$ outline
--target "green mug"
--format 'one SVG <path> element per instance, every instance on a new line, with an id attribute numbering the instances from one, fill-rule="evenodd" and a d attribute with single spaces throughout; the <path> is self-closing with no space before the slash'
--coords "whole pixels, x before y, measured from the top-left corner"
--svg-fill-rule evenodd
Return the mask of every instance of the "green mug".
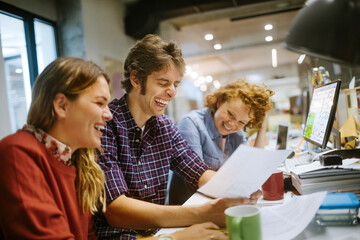
<path id="1" fill-rule="evenodd" d="M 261 228 L 260 211 L 258 207 L 251 205 L 240 205 L 238 206 L 230 207 L 225 210 L 226 219 L 226 223 L 228 234 L 230 240 L 261 240 L 262 238 Z"/>

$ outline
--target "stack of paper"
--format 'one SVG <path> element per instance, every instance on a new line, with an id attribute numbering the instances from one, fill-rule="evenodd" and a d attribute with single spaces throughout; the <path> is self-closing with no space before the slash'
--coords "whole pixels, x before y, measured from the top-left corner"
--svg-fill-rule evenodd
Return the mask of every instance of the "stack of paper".
<path id="1" fill-rule="evenodd" d="M 320 191 L 349 191 L 354 190 L 360 188 L 360 164 L 355 164 L 360 159 L 348 159 L 343 161 L 343 165 L 335 166 L 321 166 L 319 161 L 316 161 L 311 164 L 300 166 L 294 169 L 291 174 L 292 182 L 293 185 L 300 194 L 306 194 L 315 192 Z"/>

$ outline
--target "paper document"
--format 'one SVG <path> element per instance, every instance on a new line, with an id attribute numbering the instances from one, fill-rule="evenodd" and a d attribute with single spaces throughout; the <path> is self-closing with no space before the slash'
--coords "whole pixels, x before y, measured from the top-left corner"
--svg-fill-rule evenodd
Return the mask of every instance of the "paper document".
<path id="1" fill-rule="evenodd" d="M 287 157 L 292 151 L 290 150 L 267 150 L 259 148 L 251 147 L 241 144 L 225 163 L 209 181 L 198 190 L 200 192 L 208 196 L 216 198 L 225 198 L 248 197 L 254 192 L 260 189 L 262 185 Z"/>
<path id="2" fill-rule="evenodd" d="M 286 193 L 285 196 L 284 203 L 276 206 L 268 206 L 258 205 L 260 208 L 261 224 L 263 240 L 288 240 L 294 238 L 304 231 L 311 222 L 324 199 L 326 195 L 326 192 L 318 192 L 312 194 L 292 197 Z M 212 199 L 197 193 L 195 193 L 184 205 L 186 206 L 203 204 Z M 157 236 L 161 234 L 170 234 L 185 228 L 163 228 L 155 235 Z M 320 232 L 316 234 L 322 234 Z"/>
<path id="3" fill-rule="evenodd" d="M 265 207 L 261 208 L 261 216 L 262 234 L 264 240 L 288 240 L 294 238 L 304 230 L 312 220 L 320 206 L 326 195 L 326 192 L 318 192 L 312 194 L 292 197 L 291 200 L 286 202 L 282 205 L 277 206 Z"/>

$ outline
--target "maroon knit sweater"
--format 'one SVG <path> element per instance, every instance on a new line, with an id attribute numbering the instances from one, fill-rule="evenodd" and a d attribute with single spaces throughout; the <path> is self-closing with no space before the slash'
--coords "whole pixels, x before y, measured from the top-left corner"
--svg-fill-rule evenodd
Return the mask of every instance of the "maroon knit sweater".
<path id="1" fill-rule="evenodd" d="M 83 214 L 78 204 L 75 186 L 76 169 L 73 167 L 69 167 L 55 159 L 42 143 L 39 142 L 32 134 L 19 129 L 16 133 L 4 138 L 0 142 L 0 239 L 74 239 L 78 240 L 87 239 L 96 239 L 93 221 L 90 213 Z"/>

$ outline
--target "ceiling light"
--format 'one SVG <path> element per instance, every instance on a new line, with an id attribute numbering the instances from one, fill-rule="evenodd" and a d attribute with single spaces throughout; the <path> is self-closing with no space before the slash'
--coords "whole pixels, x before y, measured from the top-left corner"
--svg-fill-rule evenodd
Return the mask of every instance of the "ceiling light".
<path id="1" fill-rule="evenodd" d="M 265 36 L 265 41 L 269 42 L 273 40 L 273 37 L 271 36 L 267 36 L 266 38 Z"/>
<path id="2" fill-rule="evenodd" d="M 194 86 L 197 87 L 199 87 L 201 84 L 198 80 L 194 82 Z"/>
<path id="3" fill-rule="evenodd" d="M 204 92 L 207 90 L 207 86 L 204 84 L 200 86 L 200 90 Z"/>
<path id="4" fill-rule="evenodd" d="M 215 50 L 220 50 L 222 47 L 222 45 L 220 44 L 216 44 L 213 46 Z"/>
<path id="5" fill-rule="evenodd" d="M 219 89 L 221 87 L 221 83 L 217 80 L 215 80 L 214 79 L 213 84 L 216 89 Z"/>
<path id="6" fill-rule="evenodd" d="M 271 24 L 266 24 L 264 27 L 265 30 L 272 30 L 273 29 L 273 25 Z"/>
<path id="7" fill-rule="evenodd" d="M 277 66 L 277 50 L 276 49 L 272 49 L 272 65 L 275 69 Z"/>
<path id="8" fill-rule="evenodd" d="M 198 80 L 200 83 L 201 84 L 205 83 L 206 81 L 205 77 L 201 76 L 198 78 Z"/>
<path id="9" fill-rule="evenodd" d="M 214 39 L 212 38 L 214 38 L 212 34 L 206 34 L 204 38 L 206 38 L 204 39 L 209 41 Z"/>
<path id="10" fill-rule="evenodd" d="M 298 59 L 298 64 L 302 64 L 302 63 L 306 56 L 306 54 L 301 54 Z"/>
<path id="11" fill-rule="evenodd" d="M 206 82 L 211 83 L 213 81 L 213 77 L 209 75 L 205 77 L 206 81 Z"/>

